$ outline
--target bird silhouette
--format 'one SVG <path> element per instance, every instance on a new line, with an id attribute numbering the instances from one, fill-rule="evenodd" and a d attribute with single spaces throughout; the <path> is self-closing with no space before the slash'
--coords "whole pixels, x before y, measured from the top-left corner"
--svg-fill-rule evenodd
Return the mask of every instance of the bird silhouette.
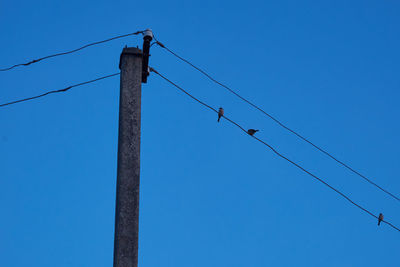
<path id="1" fill-rule="evenodd" d="M 252 136 L 257 132 L 260 130 L 250 129 L 248 129 L 247 133 Z"/>
<path id="2" fill-rule="evenodd" d="M 224 114 L 224 109 L 221 107 L 220 106 L 218 113 L 218 121 L 219 123 L 220 119 Z"/>
<path id="3" fill-rule="evenodd" d="M 384 219 L 384 217 L 382 213 L 380 213 L 378 219 L 378 227 L 380 225 L 381 221 L 385 220 Z"/>

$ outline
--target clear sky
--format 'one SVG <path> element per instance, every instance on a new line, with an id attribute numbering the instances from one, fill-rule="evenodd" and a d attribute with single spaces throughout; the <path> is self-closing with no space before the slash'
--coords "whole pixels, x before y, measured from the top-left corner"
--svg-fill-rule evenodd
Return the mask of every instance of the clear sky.
<path id="1" fill-rule="evenodd" d="M 0 68 L 122 34 L 151 27 L 159 40 L 200 66 L 299 132 L 395 194 L 400 194 L 399 134 L 400 6 L 399 1 L 158 1 L 31 1 L 24 0 L 0 2 L 1 41 Z M 143 85 L 139 265 L 143 267 L 298 266 L 399 266 L 400 233 L 386 225 L 377 226 L 377 221 L 353 206 L 323 185 L 289 164 L 224 120 L 217 124 L 217 116 L 152 74 L 147 84 Z M 112 266 L 113 254 L 119 87 L 119 77 L 103 81 L 37 100 L 0 108 L 0 266 L 9 267 L 33 266 Z M 258 135 L 290 158 L 326 180 L 377 215 L 382 212 L 389 221 L 400 226 L 400 204 L 278 126 L 269 119 L 158 47 L 152 46 L 150 65 L 215 108 L 224 107 L 226 115 L 248 128 L 260 129 Z M 94 47 L 74 54 L 0 73 L 0 104 L 117 72 L 120 52 L 124 46 L 142 46 L 142 37 L 134 36 Z"/>

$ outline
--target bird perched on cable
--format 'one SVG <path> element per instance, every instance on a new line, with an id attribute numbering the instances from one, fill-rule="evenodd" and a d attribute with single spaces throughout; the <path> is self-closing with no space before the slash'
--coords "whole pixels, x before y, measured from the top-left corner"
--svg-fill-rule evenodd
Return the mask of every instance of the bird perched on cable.
<path id="1" fill-rule="evenodd" d="M 378 219 L 378 227 L 380 225 L 381 221 L 385 220 L 384 219 L 384 217 L 382 213 L 380 213 Z"/>
<path id="2" fill-rule="evenodd" d="M 252 136 L 257 132 L 260 130 L 250 129 L 248 129 L 247 133 Z"/>
<path id="3" fill-rule="evenodd" d="M 221 106 L 218 111 L 218 121 L 219 123 L 220 119 L 224 114 L 224 110 Z"/>

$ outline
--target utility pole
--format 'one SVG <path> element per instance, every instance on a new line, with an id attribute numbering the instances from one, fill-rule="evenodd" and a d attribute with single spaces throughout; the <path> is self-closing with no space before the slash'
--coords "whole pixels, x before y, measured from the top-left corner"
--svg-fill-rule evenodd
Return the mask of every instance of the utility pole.
<path id="1" fill-rule="evenodd" d="M 139 220 L 139 197 L 140 175 L 140 139 L 141 117 L 141 83 L 146 82 L 148 74 L 147 70 L 148 68 L 149 44 L 152 39 L 152 33 L 149 29 L 144 32 L 144 50 L 147 50 L 147 56 L 138 48 L 130 47 L 125 47 L 121 54 L 119 67 L 121 71 L 120 80 L 120 96 L 119 119 L 117 181 L 116 204 L 115 231 L 114 246 L 114 267 L 137 267 L 138 263 L 138 242 Z"/>

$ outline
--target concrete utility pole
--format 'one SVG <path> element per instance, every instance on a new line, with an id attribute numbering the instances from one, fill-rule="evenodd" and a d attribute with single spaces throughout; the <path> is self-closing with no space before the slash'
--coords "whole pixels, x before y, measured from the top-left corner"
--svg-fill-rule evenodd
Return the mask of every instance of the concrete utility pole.
<path id="1" fill-rule="evenodd" d="M 116 204 L 115 232 L 114 247 L 114 267 L 137 267 L 138 261 L 139 199 L 140 173 L 140 138 L 141 116 L 141 83 L 147 81 L 143 79 L 143 68 L 147 70 L 148 54 L 144 56 L 140 49 L 131 47 L 123 49 L 120 59 L 120 68 L 121 72 L 120 89 L 119 126 L 118 149 L 117 183 Z M 151 31 L 146 31 L 144 35 L 144 44 L 150 43 L 152 36 Z"/>

